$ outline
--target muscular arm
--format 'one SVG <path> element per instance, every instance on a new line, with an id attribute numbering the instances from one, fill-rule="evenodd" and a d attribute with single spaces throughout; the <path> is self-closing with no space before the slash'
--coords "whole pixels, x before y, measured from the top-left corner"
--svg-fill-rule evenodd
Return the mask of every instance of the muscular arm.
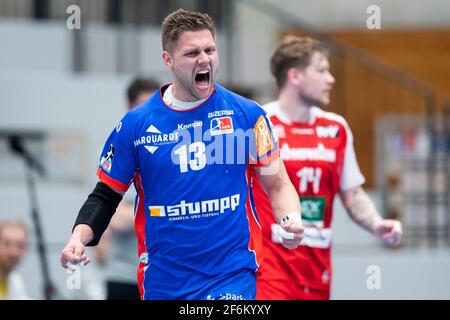
<path id="1" fill-rule="evenodd" d="M 402 225 L 400 221 L 387 219 L 383 219 L 378 212 L 373 202 L 364 190 L 360 187 L 341 192 L 340 196 L 347 211 L 351 218 L 357 223 L 378 237 L 384 244 L 391 246 L 397 246 L 400 244 L 402 236 Z"/>
<path id="2" fill-rule="evenodd" d="M 295 189 L 289 179 L 282 161 L 278 159 L 273 161 L 270 165 L 261 168 L 255 169 L 262 186 L 266 192 L 269 198 L 274 216 L 276 220 L 281 226 L 279 231 L 282 238 L 282 243 L 286 248 L 293 249 L 299 246 L 303 238 L 304 229 L 301 223 L 301 209 L 299 200 Z"/>
<path id="3" fill-rule="evenodd" d="M 264 167 L 255 169 L 256 173 L 261 184 L 267 194 L 271 204 L 274 215 L 278 223 L 288 212 L 295 212 L 300 213 L 301 211 L 300 202 L 297 193 L 288 176 L 283 162 L 278 159 L 270 164 L 270 168 Z"/>
<path id="4" fill-rule="evenodd" d="M 375 232 L 375 227 L 383 220 L 376 208 L 372 200 L 362 188 L 363 187 L 357 187 L 346 191 L 342 191 L 340 194 L 343 203 L 350 217 L 358 224 L 367 230 L 373 233 Z"/>

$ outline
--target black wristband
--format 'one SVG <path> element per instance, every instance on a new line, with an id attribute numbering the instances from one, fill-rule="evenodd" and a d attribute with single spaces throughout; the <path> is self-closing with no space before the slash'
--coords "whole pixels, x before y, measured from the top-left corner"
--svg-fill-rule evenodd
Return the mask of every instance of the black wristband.
<path id="1" fill-rule="evenodd" d="M 105 184 L 99 181 L 91 194 L 90 194 L 80 210 L 73 228 L 80 224 L 85 224 L 90 226 L 94 233 L 94 237 L 92 241 L 87 244 L 87 246 L 94 246 L 98 244 L 102 235 L 108 226 L 111 219 L 116 209 L 123 197 L 123 196 L 113 190 Z"/>

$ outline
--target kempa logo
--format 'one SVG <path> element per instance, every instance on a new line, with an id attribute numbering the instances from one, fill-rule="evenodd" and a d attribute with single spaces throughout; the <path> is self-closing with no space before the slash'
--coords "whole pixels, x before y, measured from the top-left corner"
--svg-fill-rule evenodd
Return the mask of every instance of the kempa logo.
<path id="1" fill-rule="evenodd" d="M 149 206 L 150 216 L 155 217 L 166 217 L 177 218 L 179 217 L 188 219 L 194 216 L 198 217 L 199 214 L 203 217 L 209 216 L 215 214 L 222 214 L 229 209 L 234 212 L 239 205 L 240 194 L 236 194 L 234 195 L 218 199 L 200 201 L 190 203 L 183 200 L 178 205 L 168 206 Z"/>
<path id="2" fill-rule="evenodd" d="M 335 125 L 330 125 L 332 126 L 317 126 L 316 129 L 316 133 L 319 138 L 336 138 L 339 134 L 339 126 Z"/>
<path id="3" fill-rule="evenodd" d="M 193 128 L 202 127 L 203 123 L 202 121 L 195 121 L 189 124 L 178 124 L 178 130 L 186 130 L 190 128 Z"/>

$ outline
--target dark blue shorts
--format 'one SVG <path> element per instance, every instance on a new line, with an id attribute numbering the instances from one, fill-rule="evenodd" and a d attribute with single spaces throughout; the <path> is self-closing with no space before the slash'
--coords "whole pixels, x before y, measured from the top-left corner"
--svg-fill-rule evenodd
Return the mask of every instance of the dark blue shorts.
<path id="1" fill-rule="evenodd" d="M 198 287 L 198 282 L 190 283 L 192 279 L 186 279 L 186 288 L 178 288 L 174 287 L 168 290 L 159 290 L 161 287 L 161 281 L 165 283 L 170 280 L 168 278 L 164 279 L 155 276 L 148 280 L 144 295 L 144 299 L 149 300 L 254 300 L 256 297 L 256 282 L 255 273 L 251 270 L 246 269 L 236 273 L 202 281 L 202 285 Z"/>

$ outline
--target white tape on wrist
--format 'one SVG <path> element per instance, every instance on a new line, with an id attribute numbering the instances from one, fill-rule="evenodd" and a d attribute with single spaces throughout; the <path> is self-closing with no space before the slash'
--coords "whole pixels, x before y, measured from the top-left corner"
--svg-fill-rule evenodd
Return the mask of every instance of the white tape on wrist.
<path id="1" fill-rule="evenodd" d="M 281 220 L 281 226 L 278 230 L 279 235 L 284 239 L 287 240 L 293 240 L 295 236 L 295 234 L 294 233 L 285 231 L 282 227 L 285 224 L 289 221 L 292 221 L 301 223 L 301 217 L 299 213 L 295 212 L 288 212 Z"/>
<path id="2" fill-rule="evenodd" d="M 295 212 L 290 212 L 283 216 L 283 218 L 281 220 L 281 225 L 283 225 L 289 221 L 292 221 L 301 223 L 301 217 L 299 213 Z"/>
<path id="3" fill-rule="evenodd" d="M 295 235 L 294 233 L 289 232 L 285 231 L 281 226 L 278 230 L 279 235 L 284 239 L 287 240 L 293 240 Z"/>

